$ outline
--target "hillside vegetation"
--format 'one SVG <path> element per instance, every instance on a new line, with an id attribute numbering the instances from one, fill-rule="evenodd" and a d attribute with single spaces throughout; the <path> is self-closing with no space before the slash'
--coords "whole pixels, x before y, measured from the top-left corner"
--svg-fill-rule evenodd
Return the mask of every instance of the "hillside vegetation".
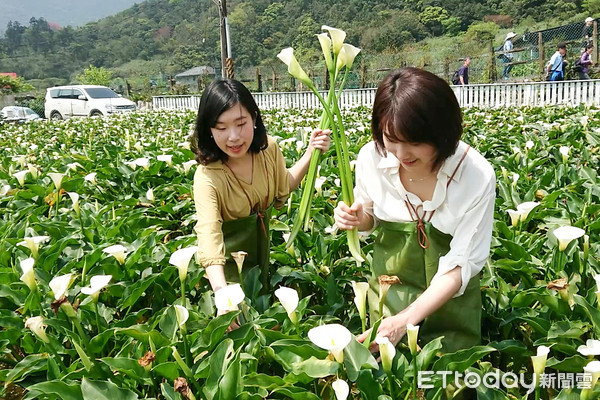
<path id="1" fill-rule="evenodd" d="M 552 20 L 558 23 L 585 15 L 596 8 L 600 0 L 575 1 L 567 0 L 544 1 L 536 0 L 400 0 L 332 0 L 328 1 L 302 0 L 273 1 L 269 0 L 228 1 L 232 47 L 237 68 L 277 63 L 275 56 L 282 47 L 294 46 L 301 61 L 310 62 L 320 59 L 314 35 L 323 23 L 343 29 L 348 33 L 347 41 L 363 48 L 365 54 L 398 54 L 405 47 L 428 38 L 462 35 L 474 22 L 491 21 L 506 29 L 520 23 L 531 27 L 538 22 Z M 4 38 L 0 39 L 0 71 L 13 71 L 29 80 L 43 79 L 45 84 L 71 82 L 88 65 L 113 69 L 118 77 L 129 78 L 174 74 L 198 65 L 220 66 L 218 9 L 211 0 L 147 0 L 118 14 L 78 28 L 52 29 L 45 18 L 33 18 L 27 26 L 12 22 L 8 24 Z"/>

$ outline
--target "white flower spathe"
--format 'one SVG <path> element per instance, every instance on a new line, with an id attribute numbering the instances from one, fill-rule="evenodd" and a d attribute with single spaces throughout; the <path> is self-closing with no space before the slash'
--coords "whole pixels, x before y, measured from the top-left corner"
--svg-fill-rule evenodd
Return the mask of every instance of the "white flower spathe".
<path id="1" fill-rule="evenodd" d="M 72 283 L 73 277 L 71 273 L 55 277 L 49 282 L 49 286 L 54 294 L 55 300 L 58 300 L 65 296 L 67 291 Z"/>
<path id="2" fill-rule="evenodd" d="M 331 54 L 332 48 L 332 42 L 327 33 L 316 34 L 322 49 L 325 58 L 326 66 L 330 72 L 333 66 L 333 62 Z"/>
<path id="3" fill-rule="evenodd" d="M 23 273 L 20 280 L 27 285 L 30 290 L 35 290 L 37 286 L 35 279 L 34 268 L 33 270 L 35 260 L 31 257 L 20 261 L 20 266 Z"/>
<path id="4" fill-rule="evenodd" d="M 28 318 L 25 322 L 25 328 L 29 329 L 41 340 L 45 343 L 50 343 L 45 330 L 47 326 L 44 322 L 44 317 L 40 316 Z"/>
<path id="5" fill-rule="evenodd" d="M 54 184 L 57 191 L 61 188 L 63 177 L 64 179 L 65 174 L 61 173 L 48 173 L 49 178 L 50 177 Z"/>
<path id="6" fill-rule="evenodd" d="M 585 356 L 594 355 L 600 355 L 600 340 L 588 339 L 585 345 L 580 345 L 577 349 L 577 351 L 581 354 Z"/>
<path id="7" fill-rule="evenodd" d="M 550 348 L 546 346 L 539 346 L 537 349 L 536 356 L 531 357 L 532 361 L 534 374 L 539 375 L 543 373 L 546 365 L 547 356 L 550 352 Z"/>
<path id="8" fill-rule="evenodd" d="M 348 383 L 343 380 L 339 379 L 338 379 L 331 384 L 333 391 L 334 389 L 335 395 L 337 400 L 346 400 L 349 394 L 350 389 Z"/>
<path id="9" fill-rule="evenodd" d="M 382 364 L 384 371 L 388 373 L 391 372 L 394 357 L 396 353 L 396 349 L 394 345 L 390 342 L 388 337 L 380 336 L 376 336 L 375 341 L 378 344 L 381 358 Z"/>
<path id="10" fill-rule="evenodd" d="M 296 290 L 291 288 L 285 287 L 279 287 L 274 293 L 290 317 L 294 313 L 297 308 L 299 301 L 299 296 Z"/>
<path id="11" fill-rule="evenodd" d="M 218 290 L 214 293 L 215 297 L 215 303 L 217 310 L 222 311 L 230 311 L 236 309 L 237 305 L 241 303 L 245 299 L 245 295 L 242 288 L 240 284 L 233 284 L 224 287 Z"/>
<path id="12" fill-rule="evenodd" d="M 419 325 L 417 325 L 407 324 L 406 329 L 408 340 L 409 349 L 413 355 L 417 353 L 418 349 L 417 342 L 419 329 Z"/>
<path id="13" fill-rule="evenodd" d="M 349 44 L 344 43 L 338 57 L 336 68 L 339 70 L 345 66 L 348 70 L 351 68 L 355 58 L 361 50 L 361 49 Z"/>
<path id="14" fill-rule="evenodd" d="M 529 214 L 539 203 L 537 202 L 525 202 L 518 205 L 516 210 L 507 210 L 511 218 L 512 226 L 516 226 L 520 220 L 521 222 L 525 221 Z"/>
<path id="15" fill-rule="evenodd" d="M 36 236 L 32 237 L 25 237 L 23 241 L 22 241 L 16 244 L 25 246 L 31 251 L 33 256 L 37 259 L 39 248 L 39 244 L 40 244 L 46 241 L 51 238 L 48 236 Z"/>
<path id="16" fill-rule="evenodd" d="M 67 192 L 67 193 L 70 198 L 71 199 L 73 208 L 76 213 L 79 214 L 80 210 L 79 203 L 79 199 L 80 197 L 78 193 L 74 192 Z"/>
<path id="17" fill-rule="evenodd" d="M 350 281 L 354 292 L 355 297 L 354 298 L 354 302 L 356 306 L 359 313 L 361 319 L 364 319 L 366 316 L 366 302 L 369 285 L 367 282 L 362 282 Z"/>
<path id="18" fill-rule="evenodd" d="M 7 195 L 10 190 L 11 190 L 11 186 L 7 184 L 8 185 L 2 185 L 4 186 L 0 187 L 0 195 L 3 196 Z"/>
<path id="19" fill-rule="evenodd" d="M 97 275 L 90 278 L 90 286 L 81 288 L 81 293 L 92 296 L 96 298 L 100 291 L 106 287 L 107 287 L 112 278 L 112 275 Z"/>
<path id="20" fill-rule="evenodd" d="M 313 328 L 308 332 L 308 336 L 312 343 L 321 348 L 330 351 L 338 362 L 342 363 L 344 358 L 343 355 L 343 350 L 349 343 L 353 336 L 347 328 L 339 324 L 326 324 Z"/>
<path id="21" fill-rule="evenodd" d="M 186 174 L 190 171 L 191 167 L 197 164 L 197 161 L 195 160 L 189 160 L 191 161 L 184 162 L 183 165 L 185 174 Z"/>
<path id="22" fill-rule="evenodd" d="M 123 264 L 125 260 L 126 254 L 126 250 L 127 250 L 124 246 L 120 245 L 113 245 L 103 249 L 103 252 L 112 256 L 121 264 Z"/>
<path id="23" fill-rule="evenodd" d="M 198 246 L 190 246 L 176 251 L 172 254 L 169 260 L 169 263 L 177 267 L 179 274 L 180 281 L 183 282 L 186 280 L 190 261 L 191 259 L 198 250 Z"/>
<path id="24" fill-rule="evenodd" d="M 558 228 L 553 231 L 554 236 L 558 239 L 559 245 L 559 250 L 564 251 L 570 242 L 581 237 L 585 234 L 584 230 L 576 227 L 568 226 L 563 226 Z"/>
<path id="25" fill-rule="evenodd" d="M 175 309 L 178 326 L 180 328 L 185 324 L 189 317 L 189 311 L 184 307 L 180 305 L 175 305 L 174 307 Z"/>
<path id="26" fill-rule="evenodd" d="M 20 186 L 24 186 L 25 182 L 25 180 L 26 174 L 30 171 L 25 170 L 14 173 L 13 175 L 17 180 Z"/>
<path id="27" fill-rule="evenodd" d="M 148 189 L 145 195 L 147 199 L 151 202 L 154 202 L 155 200 L 155 198 L 154 193 L 152 188 Z"/>
<path id="28" fill-rule="evenodd" d="M 85 180 L 89 182 L 94 185 L 97 183 L 96 178 L 97 174 L 96 172 L 92 172 L 85 176 L 84 179 Z"/>
<path id="29" fill-rule="evenodd" d="M 165 162 L 168 166 L 172 166 L 172 155 L 168 155 L 165 154 L 157 156 L 157 160 L 160 161 Z"/>
<path id="30" fill-rule="evenodd" d="M 293 76 L 298 79 L 306 85 L 311 86 L 312 84 L 309 77 L 302 68 L 295 57 L 293 53 L 293 48 L 289 47 L 282 50 L 277 56 L 278 58 L 288 66 L 288 72 Z"/>
<path id="31" fill-rule="evenodd" d="M 328 31 L 332 41 L 333 53 L 337 55 L 341 51 L 346 35 L 346 33 L 342 30 L 324 25 L 320 29 Z"/>

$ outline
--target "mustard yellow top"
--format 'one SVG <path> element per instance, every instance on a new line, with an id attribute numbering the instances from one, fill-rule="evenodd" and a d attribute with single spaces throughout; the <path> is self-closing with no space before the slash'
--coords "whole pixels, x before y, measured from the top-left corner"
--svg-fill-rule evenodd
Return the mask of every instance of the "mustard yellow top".
<path id="1" fill-rule="evenodd" d="M 205 166 L 199 165 L 194 176 L 194 195 L 197 218 L 195 229 L 198 237 L 199 253 L 199 261 L 203 267 L 214 265 L 224 265 L 226 261 L 224 240 L 222 230 L 222 222 L 246 217 L 250 215 L 252 211 L 248 199 L 244 193 L 245 190 L 254 206 L 260 204 L 261 210 L 269 191 L 268 205 L 272 204 L 277 208 L 282 208 L 290 192 L 289 183 L 290 178 L 283 155 L 274 139 L 268 135 L 268 148 L 254 155 L 252 178 L 251 184 L 235 176 L 231 170 L 221 161 L 213 162 Z"/>

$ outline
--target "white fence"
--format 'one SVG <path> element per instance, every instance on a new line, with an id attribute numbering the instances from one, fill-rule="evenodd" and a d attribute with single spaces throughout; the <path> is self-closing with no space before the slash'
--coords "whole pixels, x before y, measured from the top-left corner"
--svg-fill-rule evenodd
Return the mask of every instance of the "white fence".
<path id="1" fill-rule="evenodd" d="M 580 81 L 480 84 L 452 87 L 462 108 L 478 107 L 485 108 L 501 107 L 561 105 L 576 106 L 580 104 L 593 105 L 600 105 L 600 80 Z M 290 108 L 301 109 L 315 108 L 319 107 L 319 102 L 316 96 L 311 92 L 276 92 L 272 93 L 254 93 L 253 95 L 260 109 L 286 109 Z M 153 96 L 153 109 L 189 109 L 198 110 L 200 96 Z M 340 98 L 340 108 L 350 108 L 360 106 L 372 106 L 374 100 L 376 88 L 360 89 L 344 90 Z M 321 94 L 326 97 L 326 91 Z"/>

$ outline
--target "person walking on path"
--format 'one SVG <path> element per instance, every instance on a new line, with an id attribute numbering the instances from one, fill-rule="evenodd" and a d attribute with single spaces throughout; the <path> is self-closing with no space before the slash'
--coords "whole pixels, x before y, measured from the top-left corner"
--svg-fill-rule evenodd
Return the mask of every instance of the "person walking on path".
<path id="1" fill-rule="evenodd" d="M 583 28 L 582 34 L 583 40 L 582 47 L 582 51 L 586 51 L 587 45 L 591 45 L 592 43 L 593 31 L 593 23 L 594 19 L 591 17 L 587 17 L 585 21 L 585 24 Z"/>
<path id="2" fill-rule="evenodd" d="M 458 69 L 458 73 L 459 83 L 461 85 L 468 85 L 469 75 L 469 68 L 471 61 L 469 57 L 465 58 L 462 66 Z"/>
<path id="3" fill-rule="evenodd" d="M 579 80 L 589 80 L 590 78 L 588 72 L 590 67 L 593 63 L 590 57 L 593 50 L 593 44 L 588 44 L 585 49 L 580 58 L 581 70 L 578 72 L 579 76 Z"/>
<path id="4" fill-rule="evenodd" d="M 557 47 L 557 51 L 553 55 L 548 63 L 547 68 L 547 73 L 546 80 L 551 81 L 560 81 L 564 80 L 564 68 L 565 64 L 564 60 L 567 50 L 565 43 L 559 43 Z"/>
<path id="5" fill-rule="evenodd" d="M 514 55 L 512 52 L 514 46 L 512 40 L 517 35 L 513 32 L 509 32 L 506 36 L 503 48 L 503 61 L 504 65 L 502 73 L 502 79 L 509 79 L 509 74 L 513 67 L 512 63 L 513 61 Z"/>

